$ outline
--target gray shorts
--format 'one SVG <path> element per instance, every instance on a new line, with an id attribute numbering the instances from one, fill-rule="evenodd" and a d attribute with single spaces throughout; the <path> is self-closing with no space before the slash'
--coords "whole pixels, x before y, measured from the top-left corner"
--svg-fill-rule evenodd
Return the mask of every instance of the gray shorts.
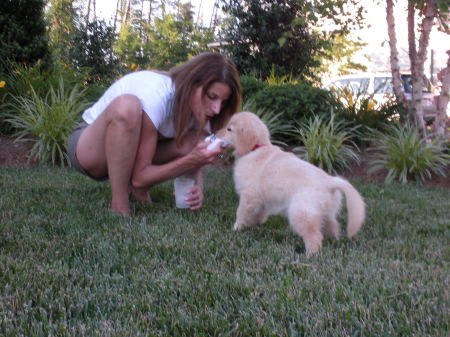
<path id="1" fill-rule="evenodd" d="M 89 124 L 83 120 L 77 125 L 68 138 L 68 147 L 67 149 L 69 161 L 72 167 L 81 173 L 89 177 L 94 180 L 99 181 L 104 181 L 108 179 L 108 177 L 94 177 L 87 172 L 83 168 L 80 164 L 77 158 L 76 153 L 77 144 L 81 134 L 84 130 Z"/>

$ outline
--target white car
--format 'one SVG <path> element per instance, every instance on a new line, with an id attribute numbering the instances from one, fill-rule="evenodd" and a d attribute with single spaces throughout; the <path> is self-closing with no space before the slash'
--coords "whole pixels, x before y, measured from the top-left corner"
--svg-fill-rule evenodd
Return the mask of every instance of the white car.
<path id="1" fill-rule="evenodd" d="M 389 73 L 359 73 L 357 74 L 345 75 L 337 77 L 327 82 L 324 88 L 329 90 L 333 89 L 338 90 L 348 89 L 353 95 L 360 96 L 371 96 L 378 103 L 383 103 L 393 97 L 392 75 Z M 432 121 L 436 114 L 436 106 L 431 84 L 427 79 L 423 89 L 423 96 L 422 101 L 424 109 L 424 119 L 427 121 Z M 401 79 L 406 100 L 411 100 L 412 95 L 411 76 L 410 74 L 401 74 Z"/>

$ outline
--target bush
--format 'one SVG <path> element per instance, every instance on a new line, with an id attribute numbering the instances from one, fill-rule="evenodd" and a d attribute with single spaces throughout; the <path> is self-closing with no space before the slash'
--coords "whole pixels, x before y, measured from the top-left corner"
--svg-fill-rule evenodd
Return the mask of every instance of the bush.
<path id="1" fill-rule="evenodd" d="M 421 182 L 431 178 L 432 174 L 436 174 L 446 177 L 445 169 L 450 163 L 450 156 L 440 144 L 441 140 L 437 137 L 430 142 L 421 138 L 418 131 L 412 127 L 407 125 L 394 124 L 387 125 L 384 131 L 373 130 L 373 135 L 370 140 L 376 144 L 373 148 L 379 155 L 378 159 L 372 161 L 372 166 L 369 170 L 369 174 L 375 172 L 382 170 L 388 170 L 385 180 L 387 182 L 391 182 L 396 179 L 405 184 L 409 180 L 415 180 Z"/>
<path id="2" fill-rule="evenodd" d="M 359 162 L 359 157 L 356 152 L 358 148 L 353 140 L 359 135 L 358 131 L 358 127 L 350 127 L 346 121 L 335 121 L 335 115 L 332 113 L 330 118 L 316 116 L 301 124 L 296 129 L 297 138 L 303 145 L 293 149 L 294 152 L 298 153 L 301 158 L 315 165 L 320 167 L 329 173 L 335 173 L 337 169 L 341 169 L 348 168 L 352 162 Z"/>
<path id="3" fill-rule="evenodd" d="M 368 96 L 364 93 L 359 93 L 353 94 L 347 89 L 340 90 L 331 90 L 337 101 L 342 103 L 341 109 L 337 109 L 339 117 L 344 119 L 354 126 L 359 125 L 362 127 L 361 132 L 370 133 L 372 129 L 382 130 L 386 124 L 395 121 L 404 120 L 405 113 L 400 105 L 397 104 L 394 99 L 389 99 L 383 103 L 378 103 L 374 98 L 372 94 Z"/>
<path id="4" fill-rule="evenodd" d="M 240 81 L 242 94 L 242 98 L 243 102 L 245 102 L 251 100 L 254 95 L 258 92 L 268 87 L 268 83 L 265 82 L 256 78 L 256 77 L 248 75 L 244 75 L 240 76 Z"/>
<path id="5" fill-rule="evenodd" d="M 6 123 L 5 119 L 9 116 L 13 115 L 19 111 L 13 103 L 17 101 L 14 99 L 21 96 L 31 98 L 33 93 L 42 98 L 49 94 L 50 88 L 55 88 L 59 86 L 59 82 L 63 79 L 65 87 L 70 87 L 79 86 L 85 84 L 88 76 L 87 73 L 77 71 L 70 66 L 60 63 L 55 63 L 51 66 L 43 66 L 41 62 L 37 62 L 32 66 L 11 62 L 4 62 L 8 69 L 8 73 L 0 73 L 0 81 L 3 85 L 0 89 L 0 134 L 9 135 L 13 134 L 15 130 L 11 128 L 11 123 Z M 85 97 L 90 101 L 96 101 L 105 89 L 96 85 L 90 85 L 88 89 L 84 93 Z"/>
<path id="6" fill-rule="evenodd" d="M 33 64 L 39 60 L 44 60 L 48 61 L 50 57 L 46 27 L 46 22 L 44 17 L 45 7 L 48 1 L 42 0 L 23 0 L 19 1 L 7 0 L 2 0 L 0 4 L 0 60 L 10 60 L 22 63 Z M 0 62 L 0 72 L 7 72 L 6 63 Z"/>
<path id="7" fill-rule="evenodd" d="M 250 111 L 254 113 L 265 123 L 269 130 L 271 137 L 271 141 L 275 144 L 282 146 L 286 146 L 285 140 L 292 136 L 293 129 L 293 125 L 290 123 L 285 123 L 282 117 L 282 113 L 278 112 L 278 113 L 270 109 L 257 108 L 253 100 L 248 100 L 244 105 L 242 111 Z"/>
<path id="8" fill-rule="evenodd" d="M 60 77 L 59 85 L 56 90 L 51 86 L 48 93 L 43 97 L 39 96 L 32 86 L 30 96 L 15 96 L 8 107 L 16 113 L 9 116 L 6 120 L 12 127 L 16 131 L 14 135 L 17 141 L 31 142 L 33 145 L 31 152 L 30 159 L 37 159 L 39 162 L 63 165 L 67 161 L 66 148 L 66 142 L 69 135 L 73 129 L 81 113 L 85 107 L 83 96 L 84 91 L 80 92 L 75 85 L 71 91 L 67 91 L 64 84 L 64 80 Z"/>
<path id="9" fill-rule="evenodd" d="M 257 107 L 265 109 L 270 109 L 278 113 L 279 112 L 286 123 L 290 123 L 294 121 L 302 122 L 312 116 L 319 115 L 329 115 L 330 111 L 330 106 L 335 108 L 340 105 L 329 91 L 303 84 L 283 84 L 285 85 L 270 86 L 258 92 L 252 97 Z"/>

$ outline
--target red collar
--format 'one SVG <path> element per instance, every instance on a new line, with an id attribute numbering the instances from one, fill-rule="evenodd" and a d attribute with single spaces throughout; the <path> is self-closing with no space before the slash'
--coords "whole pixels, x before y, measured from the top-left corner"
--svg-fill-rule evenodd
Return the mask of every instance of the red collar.
<path id="1" fill-rule="evenodd" d="M 253 151 L 261 147 L 267 146 L 264 144 L 257 144 L 253 146 L 251 150 L 252 151 Z"/>

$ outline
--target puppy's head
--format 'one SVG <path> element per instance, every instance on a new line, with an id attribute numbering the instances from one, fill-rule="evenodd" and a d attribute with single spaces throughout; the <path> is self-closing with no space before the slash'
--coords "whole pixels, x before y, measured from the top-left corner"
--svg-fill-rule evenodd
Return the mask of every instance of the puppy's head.
<path id="1" fill-rule="evenodd" d="M 235 148 L 235 152 L 238 156 L 242 156 L 250 152 L 255 148 L 262 145 L 270 145 L 270 134 L 268 129 L 261 119 L 251 112 L 239 112 L 241 113 L 234 114 L 225 128 L 218 131 L 218 137 L 228 141 L 231 146 Z"/>

